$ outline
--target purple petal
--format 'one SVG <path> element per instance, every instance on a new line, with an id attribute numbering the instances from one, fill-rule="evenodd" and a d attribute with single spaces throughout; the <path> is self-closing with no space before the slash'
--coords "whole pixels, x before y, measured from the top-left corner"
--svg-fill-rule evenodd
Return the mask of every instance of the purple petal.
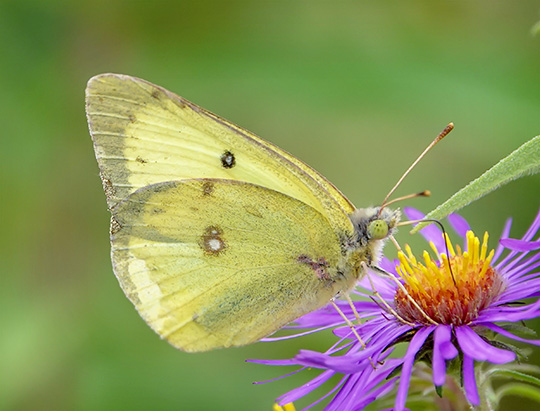
<path id="1" fill-rule="evenodd" d="M 515 272 L 515 270 L 520 270 L 520 267 L 525 263 L 522 261 L 529 253 L 525 253 L 516 251 L 511 251 L 507 257 L 512 257 L 508 260 L 506 264 L 498 264 L 495 268 L 500 270 L 503 276 L 508 276 L 508 272 Z"/>
<path id="2" fill-rule="evenodd" d="M 313 351 L 305 350 L 301 350 L 294 360 L 299 365 L 318 368 L 329 369 L 343 373 L 350 374 L 362 371 L 365 367 L 367 362 L 370 367 L 372 362 L 377 362 L 388 345 L 392 341 L 404 333 L 410 330 L 410 327 L 404 326 L 388 326 L 388 321 L 379 321 L 382 326 L 374 328 L 371 333 L 367 335 L 366 341 L 369 341 L 367 348 L 355 351 L 351 350 L 346 355 L 334 356 Z M 355 347 L 360 348 L 360 344 L 358 342 Z"/>
<path id="3" fill-rule="evenodd" d="M 395 263 L 387 258 L 388 257 L 383 256 L 380 261 L 378 265 L 386 271 L 391 272 L 395 274 Z"/>
<path id="4" fill-rule="evenodd" d="M 400 324 L 394 321 L 389 321 L 385 318 L 381 316 L 365 323 L 361 326 L 357 328 L 362 339 L 367 342 L 369 341 L 369 349 L 381 351 L 387 347 L 389 343 L 410 330 L 410 326 Z M 339 330 L 335 330 L 334 333 L 339 336 L 356 340 L 356 338 L 348 326 L 344 326 Z"/>
<path id="5" fill-rule="evenodd" d="M 366 396 L 368 391 L 365 386 L 366 376 L 370 376 L 373 372 L 373 368 L 367 367 L 359 373 L 353 375 L 349 375 L 336 395 L 325 408 L 326 411 L 340 410 L 344 409 L 349 410 L 351 409 L 350 405 L 356 401 Z"/>
<path id="6" fill-rule="evenodd" d="M 497 364 L 502 364 L 510 362 L 514 360 L 516 356 L 513 352 L 497 348 L 486 342 L 468 326 L 462 326 L 454 328 L 459 345 L 463 353 L 478 361 L 488 361 Z"/>
<path id="7" fill-rule="evenodd" d="M 499 270 L 502 276 L 506 278 L 510 284 L 510 286 L 517 284 L 525 277 L 526 280 L 529 277 L 538 273 L 531 273 L 538 265 L 534 264 L 540 260 L 540 253 L 517 252 L 513 251 L 512 252 L 515 258 L 506 265 L 498 264 L 495 268 Z"/>
<path id="8" fill-rule="evenodd" d="M 332 331 L 334 335 L 341 338 L 352 339 L 356 339 L 356 337 L 349 326 L 345 325 L 341 325 L 343 326 L 337 327 Z"/>
<path id="9" fill-rule="evenodd" d="M 519 282 L 524 279 L 528 279 L 537 275 L 540 274 L 531 272 L 539 266 L 540 258 L 540 253 L 535 253 L 537 254 L 533 254 L 524 261 L 523 261 L 517 266 L 510 269 L 506 267 L 504 269 L 505 271 L 501 274 L 511 281 L 512 285 L 519 285 Z"/>
<path id="10" fill-rule="evenodd" d="M 321 308 L 305 315 L 301 317 L 294 321 L 294 325 L 289 326 L 286 328 L 307 328 L 322 327 L 333 324 L 338 324 L 343 322 L 341 317 L 336 311 L 334 307 L 330 304 L 329 304 Z"/>
<path id="11" fill-rule="evenodd" d="M 331 403 L 332 407 L 328 407 L 328 409 L 339 411 L 343 409 L 348 409 L 360 410 L 371 402 L 384 395 L 393 388 L 394 383 L 399 377 L 394 378 L 380 386 L 379 384 L 388 378 L 389 374 L 394 371 L 394 369 L 402 364 L 402 359 L 388 359 L 382 366 L 378 366 L 375 370 L 371 367 L 366 368 L 361 374 L 356 374 L 355 377 L 354 385 L 345 384 L 348 385 L 337 395 L 341 398 L 337 399 Z"/>
<path id="12" fill-rule="evenodd" d="M 406 353 L 404 357 L 404 361 L 401 373 L 401 378 L 395 401 L 395 411 L 403 411 L 405 406 L 412 370 L 414 363 L 416 354 L 422 346 L 428 336 L 432 333 L 435 328 L 434 326 L 430 326 L 419 329 L 410 342 Z"/>
<path id="13" fill-rule="evenodd" d="M 356 308 L 356 312 L 359 314 L 360 318 L 365 318 L 380 314 L 381 310 L 378 304 L 372 301 L 354 301 L 354 307 Z M 337 301 L 338 305 L 341 310 L 351 321 L 355 321 L 356 315 L 347 301 Z M 341 315 L 332 307 L 341 320 L 342 319 Z"/>
<path id="14" fill-rule="evenodd" d="M 431 224 L 424 228 L 419 231 L 422 236 L 429 242 L 433 242 L 440 253 L 445 251 L 445 246 L 442 235 L 442 231 L 435 224 Z M 409 220 L 419 220 L 424 219 L 425 215 L 419 211 L 413 208 L 409 207 L 404 207 L 404 213 Z"/>
<path id="15" fill-rule="evenodd" d="M 387 351 L 388 344 L 412 329 L 412 327 L 405 325 L 397 325 L 393 322 L 391 327 L 387 324 L 384 328 L 381 327 L 373 329 L 370 333 L 366 335 L 370 346 L 378 347 L 378 351 L 373 358 L 373 361 L 379 361 L 381 353 L 386 350 Z M 388 322 L 384 319 L 381 323 L 384 321 Z"/>
<path id="16" fill-rule="evenodd" d="M 394 281 L 389 278 L 383 277 L 376 272 L 370 271 L 358 284 L 362 289 L 367 290 L 368 294 L 360 292 L 360 294 L 368 297 L 372 294 L 373 288 L 386 300 L 393 301 L 396 289 L 396 285 Z M 380 264 L 380 267 L 389 273 L 397 276 L 395 268 L 396 264 L 386 259 L 382 259 L 381 263 L 386 260 L 386 264 Z"/>
<path id="17" fill-rule="evenodd" d="M 441 386 L 444 384 L 446 377 L 446 365 L 445 360 L 451 359 L 458 355 L 458 351 L 451 342 L 451 327 L 446 325 L 442 325 L 436 327 L 434 334 L 434 344 L 432 366 L 433 364 L 433 383 L 437 386 Z"/>
<path id="18" fill-rule="evenodd" d="M 320 327 L 319 330 L 335 327 L 343 324 L 343 320 L 341 316 L 332 305 L 327 305 L 317 310 L 307 314 L 295 320 L 294 325 L 290 325 L 283 328 L 289 329 L 310 328 Z M 354 305 L 360 318 L 368 318 L 376 315 L 380 315 L 381 309 L 379 305 L 372 301 L 354 301 Z M 339 300 L 336 303 L 344 314 L 353 321 L 355 320 L 355 314 L 347 301 Z M 262 341 L 273 341 L 277 339 L 291 339 L 305 334 L 296 334 L 282 337 L 267 337 Z M 390 298 L 393 299 L 395 292 L 395 286 Z M 310 330 L 305 333 L 317 332 L 317 330 Z M 379 287 L 380 283 L 376 283 L 375 286 Z M 356 294 L 363 295 L 365 294 L 355 292 Z"/>
<path id="19" fill-rule="evenodd" d="M 376 341 L 381 338 L 386 338 L 387 343 L 413 328 L 411 326 L 402 324 L 392 320 L 389 320 L 381 315 L 381 316 L 372 319 L 362 325 L 362 334 L 367 340 L 372 338 Z M 369 343 L 374 345 L 374 340 Z"/>
<path id="20" fill-rule="evenodd" d="M 507 238 L 510 232 L 511 224 L 512 224 L 512 220 L 510 217 L 506 222 L 502 232 L 500 238 Z M 493 263 L 495 263 L 503 252 L 504 248 L 501 244 L 498 244 L 498 245 L 493 258 Z"/>
<path id="21" fill-rule="evenodd" d="M 272 360 L 252 359 L 247 359 L 246 362 L 256 363 L 268 365 L 281 366 L 294 365 L 298 365 L 298 364 L 294 359 L 278 360 Z"/>
<path id="22" fill-rule="evenodd" d="M 342 323 L 336 323 L 306 331 L 302 333 L 293 334 L 280 337 L 269 337 L 263 338 L 259 341 L 264 342 L 270 342 L 291 339 L 307 335 L 321 331 L 330 328 L 340 325 Z M 288 328 L 292 328 L 294 327 L 290 327 Z"/>
<path id="23" fill-rule="evenodd" d="M 364 391 L 363 386 L 363 379 L 362 377 L 364 373 L 359 374 L 351 375 L 344 382 L 341 388 L 338 393 L 330 402 L 325 408 L 327 411 L 331 411 L 345 409 L 350 409 L 349 405 L 354 399 L 356 395 L 360 394 Z"/>
<path id="24" fill-rule="evenodd" d="M 536 233 L 540 227 L 540 211 L 539 211 L 533 222 L 525 234 L 521 239 L 527 241 L 531 240 Z"/>
<path id="25" fill-rule="evenodd" d="M 361 351 L 357 354 L 338 356 L 331 356 L 311 350 L 300 350 L 298 354 L 294 358 L 298 364 L 304 366 L 331 370 L 345 374 L 351 374 L 359 372 L 367 366 L 370 366 L 370 357 L 375 351 L 374 347 L 371 346 Z"/>
<path id="26" fill-rule="evenodd" d="M 458 214 L 451 214 L 447 217 L 453 229 L 455 230 L 457 234 L 463 238 L 466 238 L 466 233 L 471 230 L 470 226 L 466 220 L 461 216 Z"/>
<path id="27" fill-rule="evenodd" d="M 341 338 L 335 342 L 329 349 L 325 351 L 325 354 L 330 355 L 334 354 L 340 351 L 349 349 L 349 353 L 350 352 L 354 350 L 357 351 L 356 347 L 355 346 L 355 342 L 351 341 L 344 343 L 345 339 Z"/>
<path id="28" fill-rule="evenodd" d="M 527 241 L 509 238 L 504 239 L 499 239 L 500 244 L 509 249 L 515 251 L 527 252 L 530 251 L 540 249 L 540 241 Z"/>
<path id="29" fill-rule="evenodd" d="M 263 384 L 280 380 L 290 376 L 293 375 L 297 374 L 307 369 L 307 367 L 302 367 L 294 371 L 268 380 L 258 381 L 253 382 L 254 386 L 255 385 Z M 247 359 L 246 362 L 250 362 Z"/>
<path id="30" fill-rule="evenodd" d="M 420 211 L 412 207 L 404 207 L 403 211 L 406 216 L 409 220 L 420 220 L 424 219 L 425 215 Z"/>
<path id="31" fill-rule="evenodd" d="M 498 299 L 497 304 L 500 305 L 513 302 L 519 300 L 536 296 L 536 295 L 540 290 L 540 278 L 537 278 L 538 273 L 534 273 L 533 279 L 527 279 L 519 284 L 513 286 L 509 286 Z"/>
<path id="32" fill-rule="evenodd" d="M 480 404 L 480 399 L 478 393 L 476 381 L 475 376 L 474 366 L 474 362 L 473 358 L 465 354 L 464 353 L 463 360 L 463 374 L 464 384 L 466 396 L 468 400 L 472 405 L 477 406 Z"/>
<path id="33" fill-rule="evenodd" d="M 482 325 L 502 335 L 515 340 L 535 345 L 540 346 L 540 340 L 534 340 L 526 339 L 519 337 L 496 325 L 491 323 L 484 323 Z"/>
<path id="34" fill-rule="evenodd" d="M 534 302 L 536 303 L 518 307 L 492 307 L 482 311 L 478 317 L 476 322 L 496 322 L 503 321 L 516 322 L 537 317 L 540 313 L 540 300 Z"/>
<path id="35" fill-rule="evenodd" d="M 317 400 L 312 403 L 308 406 L 303 409 L 302 411 L 304 411 L 311 408 L 327 398 L 327 397 L 331 396 L 334 392 L 342 387 L 346 380 L 347 380 L 348 376 L 343 376 L 341 380 L 337 383 L 335 387 L 334 387 L 327 393 Z M 283 401 L 279 405 L 283 405 L 288 403 L 285 401 Z"/>
<path id="36" fill-rule="evenodd" d="M 322 373 L 318 376 L 305 384 L 292 390 L 278 398 L 277 401 L 280 404 L 286 404 L 295 401 L 311 392 L 330 379 L 335 374 L 333 371 L 327 370 Z"/>
<path id="37" fill-rule="evenodd" d="M 368 405 L 379 398 L 384 396 L 390 392 L 395 386 L 396 381 L 399 377 L 395 377 L 390 380 L 369 393 L 369 397 L 367 397 L 361 401 L 354 405 L 353 411 L 359 411 L 364 409 Z"/>
<path id="38" fill-rule="evenodd" d="M 530 241 L 535 234 L 538 230 L 540 226 L 540 212 L 539 212 L 536 217 L 532 224 L 527 231 L 521 240 L 526 241 Z M 497 268 L 504 266 L 518 254 L 519 253 L 515 251 L 511 251 L 496 267 Z"/>

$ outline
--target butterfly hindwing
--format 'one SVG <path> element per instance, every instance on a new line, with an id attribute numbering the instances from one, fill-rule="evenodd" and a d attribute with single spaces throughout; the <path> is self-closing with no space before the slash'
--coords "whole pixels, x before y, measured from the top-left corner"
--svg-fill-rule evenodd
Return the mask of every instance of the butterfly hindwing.
<path id="1" fill-rule="evenodd" d="M 194 179 L 154 184 L 138 190 L 113 207 L 111 242 L 115 272 L 126 294 L 150 326 L 173 345 L 187 351 L 205 351 L 213 348 L 242 345 L 256 341 L 296 318 L 325 304 L 340 290 L 350 286 L 334 271 L 341 256 L 340 240 L 326 218 L 311 206 L 280 192 L 249 183 L 216 179 Z"/>

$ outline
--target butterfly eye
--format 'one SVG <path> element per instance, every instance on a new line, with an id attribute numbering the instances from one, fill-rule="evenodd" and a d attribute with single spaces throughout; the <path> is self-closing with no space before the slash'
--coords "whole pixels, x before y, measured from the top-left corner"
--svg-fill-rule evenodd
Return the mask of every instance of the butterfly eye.
<path id="1" fill-rule="evenodd" d="M 379 219 L 372 221 L 368 226 L 368 233 L 371 239 L 375 239 L 378 240 L 382 239 L 386 237 L 388 233 L 388 226 L 387 224 L 384 220 Z"/>

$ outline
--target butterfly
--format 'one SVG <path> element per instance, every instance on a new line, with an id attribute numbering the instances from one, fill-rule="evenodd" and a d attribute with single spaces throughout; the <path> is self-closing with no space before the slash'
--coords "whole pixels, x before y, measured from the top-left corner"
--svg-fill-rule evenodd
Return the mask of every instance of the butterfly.
<path id="1" fill-rule="evenodd" d="M 303 315 L 324 306 L 337 297 L 348 293 L 365 274 L 366 267 L 375 267 L 384 243 L 393 232 L 401 214 L 384 207 L 358 209 L 326 178 L 294 156 L 251 133 L 171 92 L 141 79 L 120 74 L 101 74 L 90 79 L 86 91 L 86 113 L 108 206 L 111 213 L 110 236 L 113 269 L 124 292 L 150 327 L 175 347 L 190 353 L 253 343 Z"/>

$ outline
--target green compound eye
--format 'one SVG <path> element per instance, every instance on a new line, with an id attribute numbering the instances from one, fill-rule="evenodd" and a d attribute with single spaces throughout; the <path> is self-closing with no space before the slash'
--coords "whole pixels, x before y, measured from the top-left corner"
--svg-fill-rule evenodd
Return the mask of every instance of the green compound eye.
<path id="1" fill-rule="evenodd" d="M 378 240 L 382 239 L 386 237 L 388 233 L 388 227 L 387 223 L 383 220 L 378 219 L 371 222 L 368 226 L 368 233 L 370 237 L 370 238 Z"/>

